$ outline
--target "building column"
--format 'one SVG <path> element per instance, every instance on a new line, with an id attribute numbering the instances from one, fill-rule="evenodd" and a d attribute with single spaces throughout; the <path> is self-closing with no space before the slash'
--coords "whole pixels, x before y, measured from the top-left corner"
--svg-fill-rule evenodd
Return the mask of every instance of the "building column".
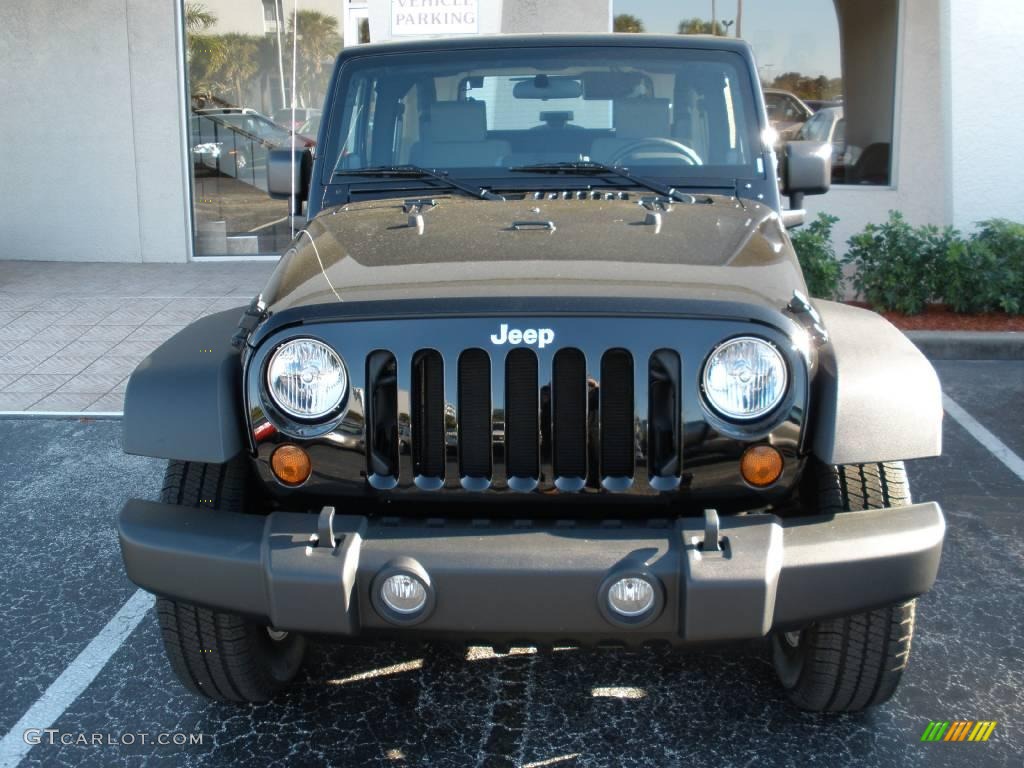
<path id="1" fill-rule="evenodd" d="M 1020 48 L 1024 31 L 1024 4 L 1019 0 L 941 0 L 942 73 L 943 99 L 936 109 L 944 124 L 948 219 L 957 227 L 970 230 L 977 221 L 998 217 L 1024 221 L 1024 187 L 1018 181 L 1024 165 L 1019 147 L 1019 138 L 1024 119 L 1024 82 L 1020 75 Z"/>
<path id="2" fill-rule="evenodd" d="M 191 196 L 188 164 L 191 160 L 183 133 L 187 115 L 183 115 L 183 49 L 179 49 L 179 1 L 174 2 L 126 4 L 128 53 L 126 65 L 130 76 L 131 145 L 133 150 L 138 212 L 140 260 L 144 262 L 185 262 L 192 247 L 190 216 Z"/>

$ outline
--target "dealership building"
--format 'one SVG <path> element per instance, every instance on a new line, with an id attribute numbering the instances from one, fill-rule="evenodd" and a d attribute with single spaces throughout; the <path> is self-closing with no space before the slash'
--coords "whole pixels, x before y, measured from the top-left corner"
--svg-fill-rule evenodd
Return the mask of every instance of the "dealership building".
<path id="1" fill-rule="evenodd" d="M 266 196 L 266 153 L 293 129 L 299 137 L 315 137 L 332 56 L 341 46 L 422 36 L 534 32 L 555 33 L 608 32 L 625 2 L 610 0 L 84 0 L 75 3 L 36 0 L 5 5 L 0 45 L 6 108 L 0 112 L 0 249 L 2 259 L 137 262 L 276 258 L 291 236 L 285 202 Z M 988 217 L 1024 218 L 1024 188 L 1017 180 L 1024 167 L 1015 139 L 1024 120 L 1024 87 L 1016 50 L 1024 36 L 1024 1 L 1009 0 L 746 0 L 742 30 L 764 65 L 762 50 L 799 51 L 792 17 L 813 6 L 824 12 L 819 44 L 831 45 L 840 68 L 845 142 L 873 164 L 873 172 L 854 174 L 825 196 L 807 199 L 808 209 L 838 215 L 837 240 L 900 209 L 913 223 L 952 224 L 965 229 Z M 717 0 L 717 13 L 731 15 L 727 34 L 739 32 L 742 2 Z M 789 69 L 784 58 L 769 62 L 775 76 Z"/>

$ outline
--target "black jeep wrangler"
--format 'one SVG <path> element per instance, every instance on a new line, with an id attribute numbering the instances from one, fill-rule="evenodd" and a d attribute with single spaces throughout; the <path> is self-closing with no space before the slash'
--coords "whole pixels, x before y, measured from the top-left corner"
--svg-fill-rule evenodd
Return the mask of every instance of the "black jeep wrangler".
<path id="1" fill-rule="evenodd" d="M 828 189 L 831 157 L 826 145 L 791 141 L 777 159 L 751 49 L 735 39 L 623 36 L 463 38 L 361 46 L 340 54 L 315 150 L 280 150 L 269 161 L 268 186 L 306 220 L 264 290 L 247 308 L 205 317 L 160 346 L 131 376 L 125 403 L 124 450 L 170 460 L 160 502 L 130 500 L 119 517 L 120 543 L 130 579 L 156 594 L 167 655 L 186 687 L 217 700 L 263 701 L 297 675 L 309 634 L 354 638 L 435 638 L 490 645 L 709 644 L 770 636 L 779 677 L 795 704 L 813 710 L 852 711 L 888 700 L 908 660 L 917 598 L 934 582 L 945 530 L 936 503 L 912 504 L 903 461 L 941 453 L 941 394 L 933 368 L 902 334 L 873 312 L 809 299 L 786 228 L 802 222 L 801 197 Z"/>

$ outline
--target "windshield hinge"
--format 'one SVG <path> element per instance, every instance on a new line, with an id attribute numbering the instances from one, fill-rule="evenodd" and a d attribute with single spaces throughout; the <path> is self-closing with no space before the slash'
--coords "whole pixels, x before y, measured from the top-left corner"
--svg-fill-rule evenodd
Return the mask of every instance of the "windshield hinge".
<path id="1" fill-rule="evenodd" d="M 793 290 L 793 297 L 785 308 L 807 332 L 815 345 L 819 346 L 828 342 L 829 334 L 822 323 L 820 315 L 803 293 L 798 290 Z"/>
<path id="2" fill-rule="evenodd" d="M 240 350 L 245 344 L 251 334 L 267 317 L 266 305 L 259 293 L 250 303 L 240 319 L 236 332 L 232 338 L 231 343 L 234 348 Z"/>

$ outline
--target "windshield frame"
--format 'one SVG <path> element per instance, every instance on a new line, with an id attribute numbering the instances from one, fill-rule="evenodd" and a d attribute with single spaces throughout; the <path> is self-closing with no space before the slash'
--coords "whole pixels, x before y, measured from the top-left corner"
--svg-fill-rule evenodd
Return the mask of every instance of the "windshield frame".
<path id="1" fill-rule="evenodd" d="M 734 67 L 737 74 L 738 99 L 742 100 L 744 140 L 749 147 L 749 162 L 744 164 L 707 166 L 708 173 L 693 170 L 696 166 L 642 165 L 636 165 L 636 172 L 665 184 L 690 188 L 741 186 L 746 182 L 768 187 L 774 186 L 774 154 L 763 138 L 767 124 L 760 84 L 754 74 L 752 57 L 743 53 L 741 46 L 711 45 L 702 40 L 668 43 L 655 38 L 627 45 L 610 40 L 580 40 L 569 47 L 538 39 L 527 39 L 513 45 L 505 44 L 496 49 L 517 51 L 527 62 L 532 51 L 539 57 L 550 56 L 566 49 L 604 50 L 626 59 L 631 51 L 684 52 L 692 56 L 735 57 Z M 441 45 L 396 49 L 383 45 L 374 50 L 354 51 L 347 56 L 343 55 L 334 76 L 329 98 L 328 119 L 321 122 L 321 145 L 325 148 L 318 153 L 316 177 L 326 188 L 367 184 L 371 179 L 334 168 L 343 142 L 341 121 L 345 118 L 345 102 L 354 79 L 366 67 L 387 66 L 386 59 L 405 62 L 411 58 L 456 52 L 467 55 L 494 54 L 497 50 L 484 44 L 451 46 L 448 40 Z M 485 167 L 443 168 L 464 183 L 507 189 L 526 189 L 538 186 L 541 175 L 510 171 L 507 166 Z M 597 178 L 592 174 L 568 175 L 560 176 L 563 186 L 572 178 L 582 185 L 594 186 Z M 550 175 L 542 186 L 548 186 Z M 620 178 L 613 186 L 622 185 Z"/>

